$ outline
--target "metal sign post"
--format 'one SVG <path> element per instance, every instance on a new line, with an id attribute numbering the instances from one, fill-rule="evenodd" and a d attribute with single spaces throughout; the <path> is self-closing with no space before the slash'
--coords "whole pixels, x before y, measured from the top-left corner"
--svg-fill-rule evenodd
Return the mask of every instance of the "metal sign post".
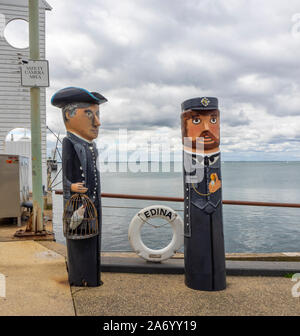
<path id="1" fill-rule="evenodd" d="M 33 215 L 33 231 L 38 232 L 43 231 L 44 227 L 43 222 L 43 202 L 42 179 L 42 170 L 41 147 L 41 132 L 40 109 L 40 87 L 31 87 L 30 91 L 31 101 L 31 137 L 32 159 L 32 183 Z M 39 45 L 39 0 L 28 0 L 29 8 L 29 36 L 30 58 L 34 60 L 39 60 L 40 56 Z"/>

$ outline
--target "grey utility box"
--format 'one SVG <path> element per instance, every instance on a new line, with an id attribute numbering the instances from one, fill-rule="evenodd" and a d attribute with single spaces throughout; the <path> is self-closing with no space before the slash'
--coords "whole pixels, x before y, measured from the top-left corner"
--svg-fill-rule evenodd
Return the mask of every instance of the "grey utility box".
<path id="1" fill-rule="evenodd" d="M 18 218 L 18 226 L 22 225 L 21 224 L 21 216 L 22 210 L 21 203 L 29 200 L 29 158 L 24 156 L 18 155 L 0 154 L 0 218 Z"/>

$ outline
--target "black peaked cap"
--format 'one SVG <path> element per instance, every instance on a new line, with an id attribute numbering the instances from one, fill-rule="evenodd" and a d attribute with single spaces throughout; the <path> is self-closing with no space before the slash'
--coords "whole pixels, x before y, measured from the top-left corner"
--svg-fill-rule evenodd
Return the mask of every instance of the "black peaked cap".
<path id="1" fill-rule="evenodd" d="M 218 109 L 218 99 L 214 97 L 198 97 L 196 98 L 188 99 L 181 104 L 182 111 L 189 110 L 209 110 Z"/>

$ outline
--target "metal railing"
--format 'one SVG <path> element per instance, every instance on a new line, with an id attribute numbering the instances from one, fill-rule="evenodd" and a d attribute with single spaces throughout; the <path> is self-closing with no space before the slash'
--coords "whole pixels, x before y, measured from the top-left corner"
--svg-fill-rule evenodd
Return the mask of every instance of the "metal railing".
<path id="1" fill-rule="evenodd" d="M 162 201 L 179 202 L 183 202 L 185 198 L 179 197 L 156 196 L 148 195 L 136 195 L 122 194 L 102 193 L 100 197 L 109 198 L 134 199 L 139 200 L 145 200 Z M 298 203 L 290 203 L 268 202 L 247 201 L 229 200 L 223 200 L 222 202 L 223 204 L 232 205 L 256 206 L 277 207 L 281 207 L 300 208 L 300 204 Z M 55 194 L 62 195 L 64 191 L 60 190 L 55 190 Z"/>

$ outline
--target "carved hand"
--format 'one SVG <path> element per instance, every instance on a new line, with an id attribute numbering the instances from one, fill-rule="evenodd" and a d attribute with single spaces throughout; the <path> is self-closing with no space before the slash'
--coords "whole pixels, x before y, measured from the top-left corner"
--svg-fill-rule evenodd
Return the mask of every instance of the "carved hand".
<path id="1" fill-rule="evenodd" d="M 217 174 L 216 173 L 212 173 L 214 174 L 211 174 L 211 180 L 209 184 L 209 189 L 210 193 L 214 193 L 215 192 L 219 189 L 221 188 L 221 181 L 219 179 Z"/>
<path id="2" fill-rule="evenodd" d="M 79 183 L 75 183 L 71 184 L 71 191 L 75 193 L 86 193 L 88 189 L 89 188 L 84 187 L 84 183 L 82 182 L 77 182 Z"/>

